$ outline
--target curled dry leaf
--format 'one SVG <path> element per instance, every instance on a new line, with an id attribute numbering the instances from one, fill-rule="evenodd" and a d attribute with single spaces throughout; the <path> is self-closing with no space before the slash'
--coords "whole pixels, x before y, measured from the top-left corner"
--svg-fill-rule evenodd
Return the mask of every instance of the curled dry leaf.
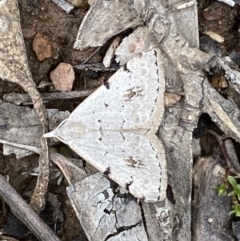
<path id="1" fill-rule="evenodd" d="M 64 63 L 60 63 L 55 70 L 51 72 L 50 77 L 56 90 L 62 91 L 63 92 L 67 91 L 71 91 L 73 85 L 74 79 L 75 81 L 75 76 L 73 68 L 70 64 Z"/>
<path id="2" fill-rule="evenodd" d="M 171 106 L 175 104 L 179 101 L 181 100 L 181 96 L 179 94 L 167 92 L 165 93 L 164 94 L 164 102 L 165 106 Z"/>
<path id="3" fill-rule="evenodd" d="M 228 83 L 225 77 L 221 75 L 219 76 L 218 74 L 217 76 L 213 76 L 212 79 L 211 83 L 214 88 L 221 89 L 226 88 L 228 87 Z"/>
<path id="4" fill-rule="evenodd" d="M 47 39 L 43 37 L 39 32 L 35 37 L 33 43 L 33 49 L 35 52 L 38 60 L 42 61 L 43 60 L 52 56 L 52 47 Z"/>

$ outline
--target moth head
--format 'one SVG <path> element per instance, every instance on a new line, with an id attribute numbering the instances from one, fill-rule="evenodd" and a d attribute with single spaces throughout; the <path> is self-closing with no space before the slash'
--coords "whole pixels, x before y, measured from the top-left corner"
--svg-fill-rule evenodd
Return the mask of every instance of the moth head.
<path id="1" fill-rule="evenodd" d="M 84 132 L 84 129 L 79 122 L 77 122 L 71 119 L 67 119 L 60 123 L 60 124 L 57 128 L 50 132 L 43 135 L 43 137 L 48 138 L 56 138 L 60 141 L 68 145 L 70 141 L 80 138 Z"/>
<path id="2" fill-rule="evenodd" d="M 50 132 L 44 134 L 43 137 L 46 138 L 53 138 L 57 139 L 62 142 L 66 144 L 67 144 L 58 134 L 58 126 L 57 128 Z"/>

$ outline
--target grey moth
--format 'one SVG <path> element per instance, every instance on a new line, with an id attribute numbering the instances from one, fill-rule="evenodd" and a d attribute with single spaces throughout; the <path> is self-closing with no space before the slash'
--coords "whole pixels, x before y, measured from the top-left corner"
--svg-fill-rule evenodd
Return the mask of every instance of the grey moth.
<path id="1" fill-rule="evenodd" d="M 167 176 L 165 152 L 162 144 L 160 140 L 156 135 L 162 119 L 164 111 L 164 96 L 165 84 L 163 67 L 160 57 L 160 50 L 153 49 L 144 52 L 128 61 L 127 64 L 117 71 L 108 81 L 108 88 L 104 85 L 100 87 L 78 106 L 71 114 L 68 119 L 64 121 L 53 131 L 44 135 L 44 137 L 56 137 L 62 142 L 66 144 L 80 156 L 90 164 L 113 180 L 121 186 L 126 188 L 129 192 L 137 198 L 150 202 L 162 200 L 166 197 Z"/>

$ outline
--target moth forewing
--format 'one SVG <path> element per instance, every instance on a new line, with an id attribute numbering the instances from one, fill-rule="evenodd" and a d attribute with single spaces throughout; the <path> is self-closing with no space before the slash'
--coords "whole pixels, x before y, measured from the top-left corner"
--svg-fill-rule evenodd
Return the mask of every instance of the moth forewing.
<path id="1" fill-rule="evenodd" d="M 100 87 L 74 110 L 66 122 L 62 124 L 54 134 L 88 162 L 102 172 L 106 174 L 120 185 L 128 189 L 136 197 L 150 202 L 162 200 L 165 196 L 167 181 L 166 163 L 164 149 L 160 140 L 157 138 L 156 133 L 161 123 L 164 110 L 164 98 L 165 82 L 162 64 L 159 51 L 154 49 L 144 52 L 140 55 L 132 59 L 122 68 L 115 73 L 109 80 L 109 89 L 104 86 Z"/>

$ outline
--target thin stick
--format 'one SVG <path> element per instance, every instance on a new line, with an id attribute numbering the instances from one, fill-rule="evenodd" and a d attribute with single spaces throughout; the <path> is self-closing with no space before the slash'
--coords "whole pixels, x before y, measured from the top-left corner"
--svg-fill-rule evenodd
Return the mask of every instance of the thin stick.
<path id="1" fill-rule="evenodd" d="M 12 187 L 2 175 L 0 173 L 0 195 L 9 206 L 11 209 L 12 213 L 22 221 L 39 239 L 39 240 L 46 241 L 60 241 L 60 240 L 56 235 L 42 220 L 29 206 L 21 197 Z"/>
<path id="2" fill-rule="evenodd" d="M 224 139 L 224 137 L 223 137 L 215 132 L 216 131 L 210 130 L 208 130 L 208 133 L 214 136 L 218 142 L 220 146 L 221 150 L 225 160 L 226 160 L 228 166 L 230 170 L 234 175 L 238 177 L 240 174 L 240 173 L 236 168 L 236 167 L 231 159 L 231 155 L 232 156 L 229 151 L 234 151 L 232 149 L 230 150 L 228 146 L 227 145 L 227 149 L 226 147 Z"/>
<path id="3" fill-rule="evenodd" d="M 27 150 L 31 152 L 34 152 L 38 154 L 41 154 L 42 150 L 43 149 L 33 146 L 25 145 L 23 144 L 19 144 L 11 142 L 6 141 L 2 139 L 0 139 L 0 143 L 12 146 L 23 149 Z"/>
<path id="4" fill-rule="evenodd" d="M 41 94 L 44 102 L 45 103 L 52 100 L 60 99 L 64 100 L 67 99 L 80 98 L 84 98 L 90 95 L 93 91 L 94 90 L 81 90 L 83 91 L 78 91 L 62 92 L 44 93 Z M 10 93 L 6 94 L 4 94 L 3 99 L 8 102 L 13 103 L 17 105 L 30 105 L 32 104 L 32 100 L 28 94 Z"/>
<path id="5" fill-rule="evenodd" d="M 99 51 L 101 47 L 99 47 L 95 50 L 94 51 L 86 60 L 82 62 L 82 64 L 86 64 L 92 57 L 96 55 L 97 52 Z"/>

